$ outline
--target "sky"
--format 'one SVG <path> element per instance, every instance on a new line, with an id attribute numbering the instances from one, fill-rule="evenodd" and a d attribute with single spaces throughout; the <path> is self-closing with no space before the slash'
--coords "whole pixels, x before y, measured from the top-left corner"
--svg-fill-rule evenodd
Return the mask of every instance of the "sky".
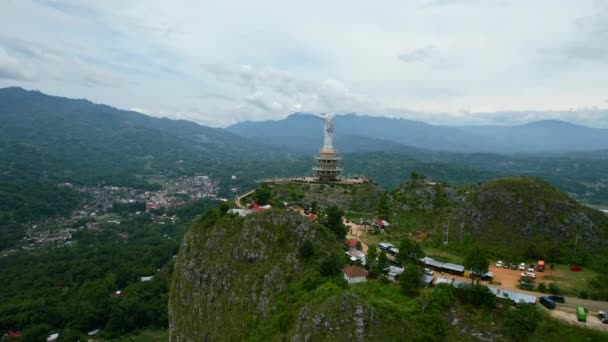
<path id="1" fill-rule="evenodd" d="M 220 127 L 246 120 L 280 119 L 294 112 L 358 113 L 406 118 L 447 125 L 517 124 L 544 119 L 557 119 L 597 127 L 608 127 L 608 1 L 502 0 L 319 1 L 259 0 L 254 1 L 118 0 L 1 0 L 0 5 L 0 87 L 18 86 L 54 95 L 79 98 L 157 116 L 185 119 Z"/>

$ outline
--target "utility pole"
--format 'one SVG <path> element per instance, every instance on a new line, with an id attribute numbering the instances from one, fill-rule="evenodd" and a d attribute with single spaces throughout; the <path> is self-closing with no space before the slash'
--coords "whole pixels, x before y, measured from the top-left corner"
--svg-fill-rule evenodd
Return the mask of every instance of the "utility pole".
<path id="1" fill-rule="evenodd" d="M 446 245 L 448 244 L 449 240 L 449 220 L 444 227 L 443 238 L 443 244 Z"/>

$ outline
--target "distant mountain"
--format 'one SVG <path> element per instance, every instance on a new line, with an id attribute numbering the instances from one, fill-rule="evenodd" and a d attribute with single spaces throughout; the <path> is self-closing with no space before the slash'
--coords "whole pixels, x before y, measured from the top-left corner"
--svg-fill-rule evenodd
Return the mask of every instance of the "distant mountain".
<path id="1" fill-rule="evenodd" d="M 592 128 L 556 120 L 544 120 L 517 126 L 493 126 L 463 127 L 462 129 L 482 137 L 487 140 L 492 142 L 506 151 L 521 152 L 563 152 L 586 151 L 605 149 L 608 147 L 608 129 Z"/>
<path id="2" fill-rule="evenodd" d="M 335 146 L 342 152 L 354 152 L 372 150 L 376 144 L 381 151 L 383 146 L 389 146 L 393 147 L 406 146 L 439 150 L 474 150 L 479 138 L 472 133 L 464 132 L 458 129 L 449 127 L 435 126 L 413 120 L 396 119 L 349 114 L 335 117 L 336 130 L 335 137 Z M 257 122 L 244 122 L 229 126 L 227 130 L 245 137 L 256 139 L 263 137 L 267 143 L 288 147 L 299 151 L 314 152 L 322 145 L 323 136 L 322 134 L 323 124 L 322 120 L 310 114 L 302 113 L 295 113 L 282 120 Z"/>
<path id="3" fill-rule="evenodd" d="M 417 121 L 382 117 L 348 114 L 335 117 L 336 128 L 335 145 L 339 150 L 347 152 L 372 151 L 378 145 L 399 149 L 401 145 L 421 149 L 469 153 L 476 152 L 507 153 L 567 152 L 608 149 L 608 129 L 591 128 L 553 120 L 542 121 L 516 126 L 469 126 L 459 127 L 432 125 Z M 244 122 L 229 126 L 227 130 L 245 137 L 256 139 L 264 138 L 266 142 L 300 151 L 313 152 L 322 144 L 322 121 L 312 115 L 303 113 L 295 113 L 282 120 L 257 122 Z M 364 138 L 375 139 L 369 142 Z"/>
<path id="4" fill-rule="evenodd" d="M 77 100 L 46 95 L 36 91 L 29 91 L 19 88 L 0 89 L 0 173 L 4 175 L 11 174 L 29 174 L 34 178 L 66 179 L 71 181 L 92 182 L 106 180 L 123 176 L 131 178 L 137 175 L 172 169 L 194 168 L 203 169 L 212 165 L 214 161 L 236 159 L 251 159 L 271 153 L 261 151 L 249 140 L 224 130 L 202 126 L 192 122 L 157 118 L 130 111 L 121 110 L 104 105 L 95 104 L 85 100 Z"/>

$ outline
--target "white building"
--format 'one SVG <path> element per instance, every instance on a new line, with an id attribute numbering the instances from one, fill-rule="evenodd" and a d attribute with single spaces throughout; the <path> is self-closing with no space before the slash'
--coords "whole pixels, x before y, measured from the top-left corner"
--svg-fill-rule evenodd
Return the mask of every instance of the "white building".
<path id="1" fill-rule="evenodd" d="M 363 282 L 367 281 L 368 271 L 357 266 L 352 265 L 354 266 L 349 266 L 344 268 L 343 270 L 344 278 L 349 284 L 360 283 L 358 282 Z"/>

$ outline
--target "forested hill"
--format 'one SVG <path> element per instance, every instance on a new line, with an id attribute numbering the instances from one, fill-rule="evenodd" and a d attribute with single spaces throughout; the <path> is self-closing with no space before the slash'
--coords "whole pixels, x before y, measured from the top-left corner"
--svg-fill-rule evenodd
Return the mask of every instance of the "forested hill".
<path id="1" fill-rule="evenodd" d="M 149 173 L 177 167 L 175 163 L 180 163 L 179 167 L 186 168 L 194 163 L 208 165 L 216 160 L 256 158 L 258 149 L 248 140 L 222 130 L 203 126 L 186 121 L 163 119 L 92 103 L 86 100 L 77 100 L 45 95 L 36 91 L 29 91 L 19 88 L 0 89 L 0 168 L 3 175 L 14 173 L 77 181 L 88 182 L 106 179 L 111 176 Z"/>
<path id="2" fill-rule="evenodd" d="M 513 126 L 477 126 L 463 127 L 432 125 L 412 120 L 353 114 L 335 116 L 336 130 L 335 137 L 337 145 L 342 152 L 360 152 L 373 149 L 386 151 L 386 148 L 377 148 L 379 141 L 384 142 L 384 146 L 394 149 L 398 146 L 431 150 L 471 153 L 475 152 L 508 153 L 594 151 L 608 148 L 608 129 L 594 128 L 576 125 L 562 121 L 548 120 Z M 267 142 L 303 151 L 311 151 L 320 144 L 322 137 L 318 132 L 322 129 L 323 122 L 309 113 L 295 113 L 282 120 L 238 123 L 227 128 L 228 131 L 250 138 L 264 137 Z"/>

